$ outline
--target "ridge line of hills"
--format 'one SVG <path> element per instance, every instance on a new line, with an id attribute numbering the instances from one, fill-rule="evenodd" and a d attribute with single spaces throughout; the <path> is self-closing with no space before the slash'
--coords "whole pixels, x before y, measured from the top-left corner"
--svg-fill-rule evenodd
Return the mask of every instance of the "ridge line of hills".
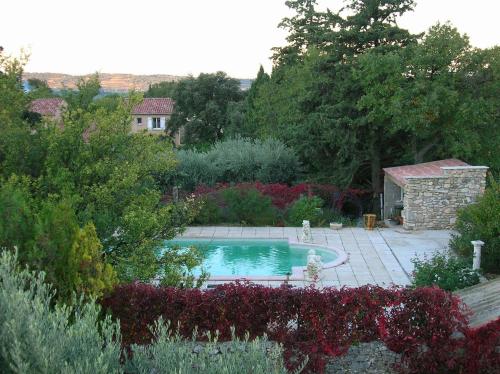
<path id="1" fill-rule="evenodd" d="M 126 93 L 131 90 L 146 91 L 150 84 L 158 83 L 164 81 L 178 81 L 187 77 L 165 74 L 140 75 L 119 73 L 99 73 L 99 77 L 101 82 L 102 90 L 106 92 Z M 26 80 L 34 78 L 46 81 L 51 89 L 55 90 L 59 90 L 67 88 L 74 89 L 79 78 L 91 76 L 93 74 L 79 75 L 73 75 L 60 73 L 32 72 L 24 72 L 23 79 Z M 239 79 L 243 90 L 249 88 L 252 80 L 248 79 Z"/>

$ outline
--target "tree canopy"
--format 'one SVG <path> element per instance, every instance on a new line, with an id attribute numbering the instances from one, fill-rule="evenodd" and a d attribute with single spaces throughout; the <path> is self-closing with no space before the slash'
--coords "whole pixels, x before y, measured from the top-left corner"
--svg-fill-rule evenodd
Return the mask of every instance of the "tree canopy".
<path id="1" fill-rule="evenodd" d="M 184 128 L 184 133 L 183 142 L 187 144 L 202 144 L 212 143 L 223 138 L 224 132 L 227 128 L 229 123 L 229 118 L 228 114 L 231 103 L 238 102 L 243 99 L 243 94 L 240 89 L 240 84 L 238 80 L 229 77 L 223 72 L 218 72 L 214 74 L 200 74 L 197 78 L 191 77 L 178 82 L 174 97 L 176 102 L 175 109 L 170 121 L 170 126 L 174 131 Z"/>
<path id="2" fill-rule="evenodd" d="M 144 93 L 144 97 L 149 98 L 154 98 L 159 97 L 170 98 L 174 97 L 176 89 L 179 83 L 175 81 L 164 81 L 158 83 L 150 84 L 147 91 Z"/>
<path id="3" fill-rule="evenodd" d="M 349 0 L 343 9 L 319 11 L 314 0 L 292 0 L 285 3 L 295 14 L 282 20 L 280 26 L 288 30 L 287 45 L 274 49 L 274 66 L 270 78 L 261 71 L 248 96 L 243 127 L 246 136 L 279 138 L 297 151 L 310 179 L 338 184 L 368 186 L 377 194 L 381 189 L 382 167 L 453 157 L 461 158 L 470 163 L 486 164 L 498 173 L 500 141 L 497 136 L 499 119 L 498 47 L 485 50 L 473 48 L 466 37 L 450 24 L 437 24 L 423 34 L 415 35 L 397 25 L 398 18 L 415 7 L 414 0 Z"/>
<path id="4" fill-rule="evenodd" d="M 30 89 L 29 92 L 29 96 L 31 99 L 46 98 L 51 98 L 56 96 L 45 80 L 41 80 L 37 78 L 31 78 L 27 80 Z"/>
<path id="5" fill-rule="evenodd" d="M 76 85 L 76 89 L 66 89 L 62 91 L 62 96 L 66 101 L 70 110 L 74 110 L 79 109 L 87 111 L 95 107 L 94 98 L 100 93 L 101 86 L 98 73 L 96 73 L 88 77 L 80 77 Z"/>
<path id="6" fill-rule="evenodd" d="M 93 99 L 100 85 L 97 76 L 79 83 L 79 90 L 65 93 L 69 108 L 64 112 L 62 126 L 51 121 L 29 124 L 22 120 L 22 114 L 28 104 L 28 100 L 19 82 L 23 64 L 16 60 L 5 59 L 0 66 L 0 100 L 9 101 L 8 110 L 0 109 L 0 243 L 0 247 L 18 248 L 20 258 L 24 263 L 47 272 L 47 279 L 54 283 L 61 298 L 68 299 L 73 291 L 85 292 L 90 295 L 100 295 L 118 280 L 150 280 L 157 277 L 183 283 L 187 274 L 185 264 L 190 264 L 199 257 L 196 253 L 161 252 L 165 240 L 176 236 L 197 212 L 195 203 L 189 200 L 173 203 L 163 203 L 164 176 L 174 170 L 177 161 L 170 144 L 154 136 L 130 133 L 131 109 L 141 98 L 134 94 L 126 99 L 120 99 L 116 108 L 104 108 L 94 103 Z"/>

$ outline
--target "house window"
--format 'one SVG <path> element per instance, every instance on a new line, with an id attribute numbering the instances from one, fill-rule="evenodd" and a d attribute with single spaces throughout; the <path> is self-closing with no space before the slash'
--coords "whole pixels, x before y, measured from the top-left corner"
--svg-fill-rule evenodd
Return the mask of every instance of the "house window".
<path id="1" fill-rule="evenodd" d="M 152 129 L 161 129 L 161 122 L 160 117 L 153 117 L 152 120 Z"/>
<path id="2" fill-rule="evenodd" d="M 137 117 L 136 120 L 137 124 L 140 125 L 142 124 L 142 118 L 141 117 Z"/>

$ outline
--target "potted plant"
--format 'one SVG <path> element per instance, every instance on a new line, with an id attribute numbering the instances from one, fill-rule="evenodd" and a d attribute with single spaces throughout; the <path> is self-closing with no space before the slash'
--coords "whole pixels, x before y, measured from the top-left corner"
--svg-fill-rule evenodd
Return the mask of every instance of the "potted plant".
<path id="1" fill-rule="evenodd" d="M 330 223 L 330 229 L 335 230 L 337 230 L 342 229 L 343 225 L 344 224 L 340 223 L 332 222 L 334 223 Z"/>

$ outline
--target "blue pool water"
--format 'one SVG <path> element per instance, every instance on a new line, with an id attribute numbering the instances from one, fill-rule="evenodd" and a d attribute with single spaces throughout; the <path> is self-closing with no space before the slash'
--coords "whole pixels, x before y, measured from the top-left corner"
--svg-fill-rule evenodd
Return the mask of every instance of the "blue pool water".
<path id="1" fill-rule="evenodd" d="M 242 239 L 238 240 L 224 239 L 180 239 L 167 242 L 166 246 L 178 245 L 184 248 L 194 246 L 202 253 L 205 259 L 203 265 L 211 276 L 231 276 L 235 275 L 246 276 L 285 275 L 290 272 L 293 266 L 307 266 L 308 248 L 293 245 L 289 245 L 288 241 L 282 240 L 262 240 Z M 316 254 L 321 256 L 323 263 L 334 261 L 337 257 L 336 253 L 326 250 L 316 249 Z M 195 274 L 199 274 L 201 269 L 196 269 Z"/>

